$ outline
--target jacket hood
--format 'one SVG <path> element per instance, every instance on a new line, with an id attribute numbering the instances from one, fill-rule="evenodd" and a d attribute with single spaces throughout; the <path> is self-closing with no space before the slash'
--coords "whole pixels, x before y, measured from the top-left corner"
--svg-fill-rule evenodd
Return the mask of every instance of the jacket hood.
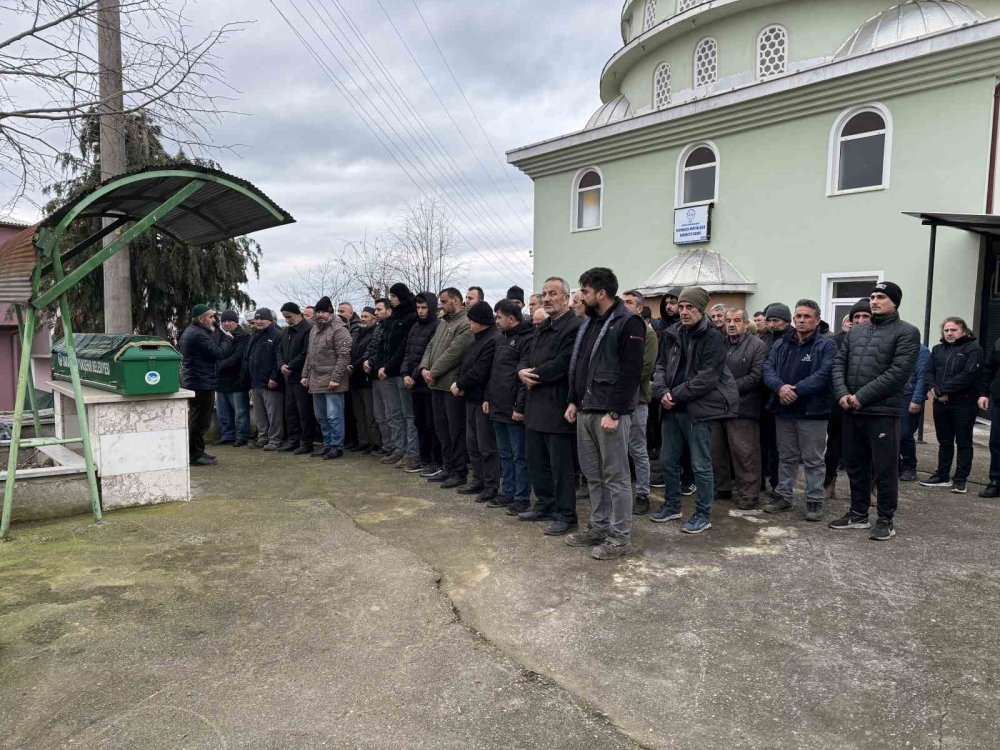
<path id="1" fill-rule="evenodd" d="M 401 318 L 411 313 L 415 315 L 415 297 L 412 295 L 406 298 L 400 298 L 399 304 L 392 308 L 391 317 L 397 319 Z"/>
<path id="2" fill-rule="evenodd" d="M 427 304 L 429 312 L 427 318 L 422 320 L 418 318 L 418 323 L 422 325 L 428 325 L 437 319 L 438 301 L 437 296 L 432 292 L 428 291 L 424 291 L 417 294 L 415 298 L 417 301 L 421 301 Z"/>
<path id="3" fill-rule="evenodd" d="M 956 346 L 976 341 L 976 337 L 974 334 L 970 334 L 961 337 L 953 342 L 950 343 Z M 943 337 L 940 339 L 940 343 L 947 345 L 950 342 L 946 342 Z"/>

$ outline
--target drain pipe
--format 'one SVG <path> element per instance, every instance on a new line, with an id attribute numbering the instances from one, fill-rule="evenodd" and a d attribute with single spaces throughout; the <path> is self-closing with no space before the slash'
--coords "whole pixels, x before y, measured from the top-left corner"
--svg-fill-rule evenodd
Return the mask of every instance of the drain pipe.
<path id="1" fill-rule="evenodd" d="M 986 214 L 992 214 L 994 207 L 995 183 L 995 178 L 997 162 L 998 140 L 998 128 L 1000 128 L 1000 84 L 998 84 L 994 90 L 992 125 L 986 203 Z"/>

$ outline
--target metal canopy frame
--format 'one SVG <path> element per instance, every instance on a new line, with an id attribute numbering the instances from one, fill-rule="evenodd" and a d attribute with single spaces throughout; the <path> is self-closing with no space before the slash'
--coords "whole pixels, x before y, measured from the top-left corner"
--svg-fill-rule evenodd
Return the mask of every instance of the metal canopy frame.
<path id="1" fill-rule="evenodd" d="M 195 165 L 181 164 L 162 168 L 149 168 L 111 179 L 56 211 L 39 224 L 32 240 L 36 254 L 33 268 L 14 263 L 11 268 L 0 267 L 0 281 L 24 281 L 30 271 L 30 297 L 15 293 L 5 295 L 19 298 L 6 300 L 15 306 L 22 345 L 0 525 L 0 539 L 5 539 L 9 530 L 19 449 L 82 443 L 87 481 L 94 520 L 99 523 L 102 517 L 99 493 L 67 293 L 83 279 L 144 232 L 153 228 L 179 241 L 197 245 L 208 244 L 267 228 L 295 222 L 293 218 L 250 183 L 222 172 Z M 39 312 L 55 303 L 61 315 L 81 437 L 64 439 L 42 437 L 30 365 L 31 346 Z M 110 219 L 103 228 L 65 252 L 58 249 L 68 228 L 78 219 L 96 217 Z M 65 272 L 65 263 L 90 249 L 131 221 L 133 225 L 70 272 Z M 34 419 L 35 439 L 21 440 L 26 399 Z M 5 252 L 18 238 L 0 247 L 0 264 Z M 51 277 L 53 284 L 42 292 L 42 280 Z"/>

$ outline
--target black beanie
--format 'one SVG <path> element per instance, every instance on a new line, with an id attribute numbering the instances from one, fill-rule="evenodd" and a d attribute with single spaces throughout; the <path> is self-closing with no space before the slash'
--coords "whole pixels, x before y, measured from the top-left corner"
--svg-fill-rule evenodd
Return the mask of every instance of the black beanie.
<path id="1" fill-rule="evenodd" d="M 484 325 L 493 325 L 495 321 L 494 313 L 492 307 L 485 301 L 478 302 L 469 309 L 467 315 L 469 320 Z"/>
<path id="2" fill-rule="evenodd" d="M 508 289 L 506 296 L 507 299 L 519 301 L 524 305 L 524 290 L 520 287 L 515 285 Z"/>
<path id="3" fill-rule="evenodd" d="M 871 314 L 870 302 L 869 298 L 861 298 L 851 307 L 849 314 L 849 320 L 853 321 L 854 315 L 858 312 L 866 312 Z"/>
<path id="4" fill-rule="evenodd" d="M 220 321 L 223 322 L 229 321 L 234 322 L 239 322 L 239 314 L 235 310 L 229 309 L 224 311 L 220 315 Z"/>
<path id="5" fill-rule="evenodd" d="M 374 307 L 370 306 L 365 306 L 362 311 L 374 316 L 376 315 L 376 310 Z"/>
<path id="6" fill-rule="evenodd" d="M 782 303 L 771 303 L 765 310 L 765 319 L 777 318 L 790 324 L 792 319 L 791 316 L 791 312 L 788 306 Z"/>
<path id="7" fill-rule="evenodd" d="M 900 304 L 902 296 L 902 290 L 897 284 L 887 281 L 883 281 L 876 284 L 871 293 L 879 292 L 883 293 L 893 301 L 894 305 L 898 307 Z"/>
<path id="8" fill-rule="evenodd" d="M 296 303 L 292 302 L 287 302 L 279 309 L 282 313 L 286 312 L 297 315 L 301 315 L 301 309 Z"/>
<path id="9" fill-rule="evenodd" d="M 324 296 L 318 301 L 314 307 L 315 312 L 333 313 L 333 307 L 332 302 L 328 296 Z"/>
<path id="10" fill-rule="evenodd" d="M 405 283 L 396 283 L 391 286 L 389 292 L 401 301 L 406 301 L 413 300 L 414 296 Z"/>

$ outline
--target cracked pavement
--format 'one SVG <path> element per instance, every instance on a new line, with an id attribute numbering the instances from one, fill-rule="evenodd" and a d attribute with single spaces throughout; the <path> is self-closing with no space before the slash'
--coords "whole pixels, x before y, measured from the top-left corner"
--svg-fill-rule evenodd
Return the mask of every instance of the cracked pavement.
<path id="1" fill-rule="evenodd" d="M 1000 503 L 975 497 L 905 485 L 895 540 L 884 545 L 787 515 L 741 513 L 719 502 L 708 535 L 681 536 L 676 525 L 635 521 L 636 556 L 603 564 L 522 522 L 360 456 L 329 462 L 220 447 L 220 466 L 194 471 L 194 503 L 111 512 L 99 529 L 83 517 L 14 526 L 14 541 L 0 548 L 0 748 L 319 748 L 933 748 L 993 748 L 1000 733 L 998 550 Z M 840 498 L 827 513 L 840 513 L 847 502 Z M 923 467 L 933 446 L 921 446 Z M 972 479 L 985 478 L 979 460 Z"/>

